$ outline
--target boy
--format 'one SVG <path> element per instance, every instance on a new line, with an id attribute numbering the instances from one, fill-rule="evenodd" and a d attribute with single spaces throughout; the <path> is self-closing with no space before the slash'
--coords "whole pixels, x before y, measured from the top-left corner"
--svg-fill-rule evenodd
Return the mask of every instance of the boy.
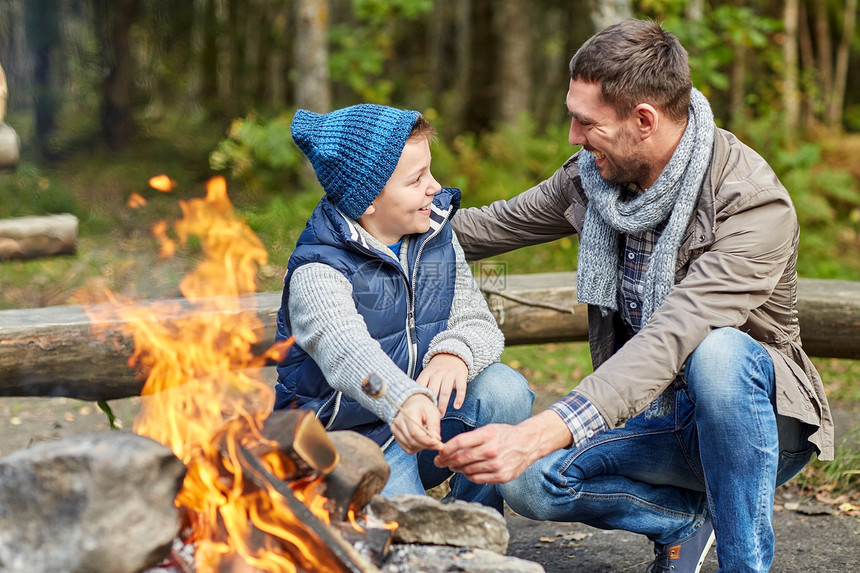
<path id="1" fill-rule="evenodd" d="M 294 335 L 296 344 L 278 367 L 276 408 L 297 407 L 313 409 L 328 430 L 357 430 L 381 444 L 392 474 L 382 493 L 388 496 L 404 493 L 421 493 L 443 482 L 453 472 L 433 465 L 434 451 L 452 436 L 489 423 L 518 423 L 530 415 L 533 396 L 523 376 L 497 362 L 503 349 L 503 336 L 476 285 L 449 222 L 460 203 L 460 190 L 440 187 L 430 172 L 430 143 L 436 132 L 419 113 L 366 103 L 323 114 L 298 110 L 291 125 L 293 139 L 310 161 L 325 192 L 300 237 L 288 265 L 278 323 L 279 340 Z M 502 511 L 502 500 L 494 486 L 472 484 L 459 474 L 450 479 L 451 497 L 482 503 Z M 376 399 L 362 391 L 362 383 L 373 373 L 386 384 L 384 390 L 400 409 L 379 395 Z"/>

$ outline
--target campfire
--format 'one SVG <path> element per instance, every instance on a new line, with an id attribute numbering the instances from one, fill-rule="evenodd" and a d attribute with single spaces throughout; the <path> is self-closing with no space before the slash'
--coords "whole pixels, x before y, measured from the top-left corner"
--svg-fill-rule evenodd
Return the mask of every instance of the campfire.
<path id="1" fill-rule="evenodd" d="M 97 463 L 121 474 L 113 459 L 133 448 L 149 452 L 137 462 L 156 471 L 160 464 L 173 465 L 162 482 L 174 504 L 166 517 L 173 524 L 166 537 L 170 544 L 159 539 L 137 562 L 146 562 L 145 573 L 352 572 L 356 573 L 428 571 L 486 573 L 502 571 L 538 572 L 541 566 L 504 556 L 509 537 L 504 518 L 492 508 L 460 501 L 444 504 L 429 496 L 379 496 L 391 472 L 377 443 L 353 431 L 327 432 L 311 410 L 273 410 L 274 393 L 270 367 L 290 350 L 290 340 L 260 351 L 257 333 L 265 331 L 258 314 L 249 304 L 255 292 L 257 270 L 268 260 L 263 244 L 231 207 L 223 177 L 208 181 L 206 197 L 179 201 L 183 216 L 171 227 L 162 222 L 153 227 L 163 257 L 170 257 L 194 236 L 203 254 L 200 264 L 179 283 L 183 299 L 134 303 L 107 291 L 108 303 L 85 306 L 93 325 L 118 325 L 135 343 L 128 365 L 145 380 L 133 434 L 119 433 L 124 439 L 108 440 L 103 432 L 87 440 L 34 451 L 33 460 L 11 459 L 10 463 L 45 467 L 44 458 L 55 460 L 58 468 L 66 467 L 72 454 L 82 475 Z M 101 520 L 91 533 L 94 550 L 77 552 L 75 558 L 110 555 L 95 541 L 102 536 Z M 98 494 L 82 476 L 80 492 L 57 491 L 57 500 Z M 86 457 L 89 451 L 104 451 L 110 441 L 116 452 L 95 462 Z M 164 175 L 151 181 L 153 186 L 168 193 L 176 184 Z M 367 379 L 368 389 L 381 396 L 384 380 Z M 145 207 L 146 199 L 137 194 L 127 201 L 131 208 Z M 103 508 L 102 521 L 114 518 Z M 79 570 L 91 570 L 92 561 Z M 183 526 L 177 526 L 176 510 Z"/>
<path id="2" fill-rule="evenodd" d="M 128 365 L 147 373 L 140 412 L 134 422 L 134 431 L 170 447 L 188 470 L 175 502 L 185 516 L 181 542 L 194 547 L 193 569 L 197 571 L 369 571 L 377 569 L 345 537 L 381 538 L 374 547 L 385 547 L 395 524 L 368 523 L 369 516 L 357 515 L 386 482 L 389 471 L 377 446 L 362 444 L 363 436 L 330 436 L 310 412 L 297 410 L 272 413 L 274 394 L 272 383 L 259 375 L 260 368 L 284 356 L 292 341 L 280 342 L 257 357 L 253 353 L 260 318 L 240 305 L 241 296 L 255 292 L 257 269 L 267 261 L 267 252 L 258 238 L 235 213 L 227 196 L 225 179 L 217 177 L 208 182 L 206 197 L 179 202 L 183 216 L 174 225 L 174 239 L 165 223 L 156 224 L 152 233 L 159 239 L 161 256 L 170 256 L 192 236 L 199 238 L 204 260 L 179 283 L 185 301 L 196 310 L 215 310 L 181 317 L 183 309 L 133 305 L 108 292 L 114 312 L 127 323 L 136 347 Z M 153 187 L 168 192 L 176 185 L 164 175 L 150 181 Z M 357 461 L 343 461 L 335 441 L 360 454 Z M 169 566 L 184 572 L 190 567 L 175 554 Z M 142 207 L 146 201 L 139 195 L 129 198 L 129 207 Z M 155 316 L 181 316 L 167 323 Z"/>

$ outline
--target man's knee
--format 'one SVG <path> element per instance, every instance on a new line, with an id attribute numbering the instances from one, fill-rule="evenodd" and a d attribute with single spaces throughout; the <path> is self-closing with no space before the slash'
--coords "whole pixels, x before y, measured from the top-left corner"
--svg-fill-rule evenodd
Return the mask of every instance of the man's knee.
<path id="1" fill-rule="evenodd" d="M 688 366 L 694 368 L 698 367 L 705 368 L 716 365 L 723 365 L 730 359 L 743 357 L 749 352 L 750 344 L 756 342 L 748 335 L 734 328 L 719 328 L 711 331 L 692 353 L 687 362 Z"/>
<path id="2" fill-rule="evenodd" d="M 548 490 L 545 477 L 540 469 L 539 462 L 527 468 L 525 472 L 514 480 L 499 485 L 499 491 L 506 502 L 516 513 L 530 519 L 539 520 L 553 520 L 555 513 L 552 508 L 552 496 Z"/>
<path id="3" fill-rule="evenodd" d="M 691 396 L 697 403 L 704 399 L 710 402 L 724 401 L 730 403 L 749 396 L 753 387 L 759 387 L 770 393 L 773 386 L 773 361 L 763 346 L 747 334 L 734 328 L 719 328 L 710 332 L 689 357 L 686 363 L 685 374 Z"/>

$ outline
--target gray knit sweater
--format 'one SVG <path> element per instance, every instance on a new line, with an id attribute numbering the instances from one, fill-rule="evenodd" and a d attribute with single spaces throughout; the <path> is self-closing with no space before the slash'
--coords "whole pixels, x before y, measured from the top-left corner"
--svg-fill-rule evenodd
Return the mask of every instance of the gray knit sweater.
<path id="1" fill-rule="evenodd" d="M 361 381 L 374 372 L 387 382 L 387 393 L 400 405 L 415 393 L 423 393 L 435 400 L 430 391 L 410 379 L 387 355 L 376 340 L 372 338 L 355 306 L 352 294 L 352 284 L 339 271 L 323 263 L 312 263 L 301 266 L 293 273 L 290 283 L 289 308 L 292 332 L 296 342 L 315 360 L 331 386 L 353 398 L 390 425 L 398 411 L 389 401 L 367 397 L 361 390 Z M 455 234 L 453 242 L 457 267 L 455 289 L 447 329 L 434 337 L 423 360 L 425 366 L 435 354 L 446 353 L 460 357 L 468 367 L 468 382 L 492 363 L 498 361 L 504 346 L 504 337 L 477 286 Z M 358 229 L 371 246 L 383 252 L 391 250 L 358 226 Z M 400 249 L 400 263 L 404 266 L 409 237 L 405 237 Z"/>

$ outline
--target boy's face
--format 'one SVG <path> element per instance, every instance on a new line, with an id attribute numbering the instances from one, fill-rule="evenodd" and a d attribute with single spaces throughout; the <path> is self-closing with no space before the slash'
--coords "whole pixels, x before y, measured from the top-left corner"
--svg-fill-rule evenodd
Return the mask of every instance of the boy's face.
<path id="1" fill-rule="evenodd" d="M 404 235 L 427 232 L 430 226 L 430 208 L 434 195 L 442 189 L 430 172 L 431 155 L 427 138 L 408 139 L 405 145 L 395 170 L 382 190 L 358 221 L 371 235 L 387 245 L 396 244 Z"/>

